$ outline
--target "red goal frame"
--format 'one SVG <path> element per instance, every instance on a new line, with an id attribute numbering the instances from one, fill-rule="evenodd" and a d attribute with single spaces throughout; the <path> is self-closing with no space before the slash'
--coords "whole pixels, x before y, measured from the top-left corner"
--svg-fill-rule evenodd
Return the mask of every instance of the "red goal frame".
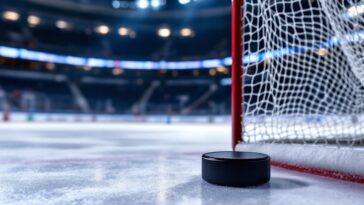
<path id="1" fill-rule="evenodd" d="M 231 107 L 232 129 L 232 149 L 235 151 L 237 144 L 244 142 L 243 135 L 243 127 L 244 113 L 243 104 L 244 100 L 243 93 L 243 46 L 244 41 L 243 36 L 244 33 L 243 28 L 243 17 L 244 13 L 243 8 L 244 4 L 244 0 L 232 0 L 231 27 L 232 34 L 231 49 L 232 60 L 231 77 Z M 319 168 L 302 166 L 294 164 L 290 164 L 283 162 L 275 161 L 275 159 L 272 159 L 271 165 L 291 170 L 327 177 L 364 184 L 364 176 L 354 175 L 333 170 L 323 169 Z"/>
<path id="2" fill-rule="evenodd" d="M 243 24 L 242 22 L 243 12 L 242 7 L 245 0 L 232 0 L 232 25 L 231 23 L 232 31 L 232 42 L 231 51 L 232 55 L 231 90 L 231 105 L 232 127 L 232 147 L 235 152 L 236 145 L 243 141 L 243 125 L 242 127 L 244 113 L 243 106 L 243 43 L 243 32 L 242 28 Z"/>

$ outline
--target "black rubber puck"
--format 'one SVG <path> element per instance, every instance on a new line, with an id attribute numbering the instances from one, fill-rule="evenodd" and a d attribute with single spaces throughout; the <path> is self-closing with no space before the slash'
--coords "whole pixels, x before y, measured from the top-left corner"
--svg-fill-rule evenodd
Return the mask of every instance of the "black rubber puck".
<path id="1" fill-rule="evenodd" d="M 207 153 L 202 155 L 202 178 L 207 182 L 219 185 L 230 186 L 253 186 L 262 184 L 267 183 L 270 179 L 270 157 L 266 154 L 250 152 L 239 152 L 226 151 L 222 152 L 215 152 Z"/>

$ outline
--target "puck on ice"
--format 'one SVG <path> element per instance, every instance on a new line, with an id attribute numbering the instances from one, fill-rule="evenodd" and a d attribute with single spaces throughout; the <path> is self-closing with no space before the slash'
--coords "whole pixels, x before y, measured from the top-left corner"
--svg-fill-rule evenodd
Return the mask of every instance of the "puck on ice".
<path id="1" fill-rule="evenodd" d="M 228 186 L 253 186 L 263 184 L 270 180 L 270 157 L 266 154 L 250 152 L 242 152 L 224 151 L 222 152 L 214 152 L 206 153 L 202 155 L 202 178 L 206 181 L 213 184 Z"/>

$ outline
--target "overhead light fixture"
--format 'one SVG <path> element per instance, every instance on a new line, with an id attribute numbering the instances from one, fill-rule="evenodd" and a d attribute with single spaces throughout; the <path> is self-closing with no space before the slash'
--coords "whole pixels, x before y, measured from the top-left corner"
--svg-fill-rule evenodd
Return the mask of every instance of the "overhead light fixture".
<path id="1" fill-rule="evenodd" d="M 28 16 L 27 21 L 29 25 L 34 26 L 38 25 L 40 22 L 40 18 L 36 16 L 30 15 L 32 16 Z"/>
<path id="2" fill-rule="evenodd" d="M 179 3 L 183 5 L 187 4 L 191 2 L 191 0 L 179 0 Z"/>
<path id="3" fill-rule="evenodd" d="M 193 30 L 189 28 L 184 28 L 180 30 L 180 35 L 183 37 L 192 37 L 194 34 Z"/>
<path id="4" fill-rule="evenodd" d="M 119 35 L 122 36 L 128 36 L 130 34 L 130 30 L 128 28 L 124 27 L 120 27 L 118 31 Z"/>
<path id="5" fill-rule="evenodd" d="M 159 0 L 151 0 L 151 2 L 150 3 L 153 8 L 159 8 L 161 6 L 162 2 Z"/>
<path id="6" fill-rule="evenodd" d="M 163 27 L 158 30 L 158 35 L 163 38 L 166 38 L 170 36 L 171 35 L 171 31 L 170 29 L 166 27 Z"/>
<path id="7" fill-rule="evenodd" d="M 149 7 L 149 1 L 147 0 L 137 0 L 136 4 L 138 8 L 143 9 L 145 9 Z"/>
<path id="8" fill-rule="evenodd" d="M 63 20 L 59 20 L 56 22 L 56 26 L 60 29 L 68 29 L 70 27 L 69 23 Z"/>
<path id="9" fill-rule="evenodd" d="M 108 26 L 104 25 L 100 25 L 99 27 L 98 25 L 95 29 L 96 32 L 100 34 L 104 35 L 108 34 L 110 30 Z"/>
<path id="10" fill-rule="evenodd" d="M 13 11 L 7 11 L 3 13 L 3 18 L 10 21 L 15 21 L 19 20 L 20 17 L 18 13 Z"/>
<path id="11" fill-rule="evenodd" d="M 112 7 L 116 9 L 119 8 L 120 8 L 121 4 L 119 0 L 113 0 L 112 3 Z"/>

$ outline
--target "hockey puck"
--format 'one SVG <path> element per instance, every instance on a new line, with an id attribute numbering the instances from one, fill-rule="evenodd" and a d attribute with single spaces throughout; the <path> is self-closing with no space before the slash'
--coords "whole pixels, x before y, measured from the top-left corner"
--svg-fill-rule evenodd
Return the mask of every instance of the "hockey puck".
<path id="1" fill-rule="evenodd" d="M 221 152 L 216 152 L 206 153 L 202 155 L 202 178 L 206 181 L 213 184 L 228 186 L 236 186 L 240 187 L 245 186 L 253 186 L 263 184 L 270 180 L 270 157 L 266 154 L 250 152 L 240 152 L 225 151 Z"/>

